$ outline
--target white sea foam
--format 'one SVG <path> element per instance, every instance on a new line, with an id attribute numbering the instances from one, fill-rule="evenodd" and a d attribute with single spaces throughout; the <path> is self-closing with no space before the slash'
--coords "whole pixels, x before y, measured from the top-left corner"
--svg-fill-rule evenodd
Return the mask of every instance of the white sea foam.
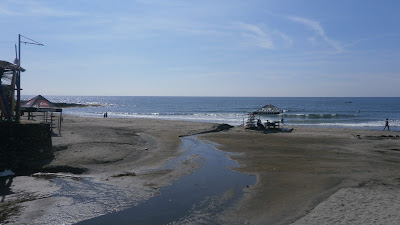
<path id="1" fill-rule="evenodd" d="M 286 126 L 322 126 L 350 128 L 355 127 L 370 129 L 379 129 L 384 126 L 384 121 L 388 116 L 391 128 L 400 127 L 400 98 L 356 98 L 352 99 L 352 104 L 345 104 L 345 98 L 235 98 L 201 97 L 56 97 L 70 103 L 100 103 L 98 107 L 68 108 L 64 109 L 64 113 L 75 115 L 91 117 L 102 117 L 104 112 L 108 112 L 108 117 L 145 118 L 222 123 L 227 123 L 233 125 L 241 125 L 247 118 L 247 113 L 252 112 L 261 106 L 270 103 L 280 108 L 285 109 L 283 114 L 276 115 L 258 115 L 264 123 L 266 120 L 275 121 L 284 118 Z"/>

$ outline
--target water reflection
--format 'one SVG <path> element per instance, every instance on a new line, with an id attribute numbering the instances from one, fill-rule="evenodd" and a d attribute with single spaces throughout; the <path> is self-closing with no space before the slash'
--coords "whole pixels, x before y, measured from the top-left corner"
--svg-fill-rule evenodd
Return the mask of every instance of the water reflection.
<path id="1" fill-rule="evenodd" d="M 212 144 L 205 143 L 194 137 L 187 137 L 183 139 L 183 148 L 189 149 L 187 152 L 171 162 L 184 160 L 191 156 L 195 155 L 200 156 L 201 167 L 194 172 L 176 181 L 171 185 L 160 189 L 161 195 L 152 198 L 141 204 L 122 211 L 108 214 L 78 223 L 79 224 L 185 224 L 190 222 L 211 223 L 215 224 L 219 223 L 218 213 L 219 214 L 238 200 L 243 195 L 243 191 L 247 186 L 255 183 L 256 176 L 243 174 L 230 170 L 229 167 L 238 167 L 238 163 L 229 159 L 225 152 L 215 149 Z"/>

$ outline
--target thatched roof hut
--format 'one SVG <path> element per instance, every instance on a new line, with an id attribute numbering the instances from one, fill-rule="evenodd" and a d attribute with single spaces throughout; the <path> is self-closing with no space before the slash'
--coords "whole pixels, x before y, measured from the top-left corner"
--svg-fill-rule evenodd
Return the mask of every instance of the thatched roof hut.
<path id="1" fill-rule="evenodd" d="M 283 110 L 271 104 L 268 104 L 264 106 L 257 110 L 258 111 L 252 112 L 255 114 L 279 114 L 283 112 Z"/>
<path id="2" fill-rule="evenodd" d="M 3 69 L 5 70 L 3 71 L 18 71 L 25 72 L 25 69 L 19 66 L 12 63 L 6 61 L 0 60 L 0 70 Z"/>

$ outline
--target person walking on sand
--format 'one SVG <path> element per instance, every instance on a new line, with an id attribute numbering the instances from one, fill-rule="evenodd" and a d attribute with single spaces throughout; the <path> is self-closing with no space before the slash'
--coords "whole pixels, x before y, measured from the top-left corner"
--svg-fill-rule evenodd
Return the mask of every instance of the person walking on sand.
<path id="1" fill-rule="evenodd" d="M 388 117 L 387 119 L 386 117 L 385 126 L 383 130 L 387 129 L 386 128 L 387 126 L 389 132 L 390 130 Z"/>

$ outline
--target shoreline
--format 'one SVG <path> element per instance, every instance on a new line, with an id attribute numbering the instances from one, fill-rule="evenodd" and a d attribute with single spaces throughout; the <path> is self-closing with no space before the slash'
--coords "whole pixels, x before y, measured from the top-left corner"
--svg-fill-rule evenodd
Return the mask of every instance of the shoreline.
<path id="1" fill-rule="evenodd" d="M 247 115 L 236 119 L 235 122 L 231 121 L 232 122 L 216 120 L 196 119 L 175 118 L 161 117 L 147 117 L 146 113 L 142 117 L 135 115 L 138 117 L 127 116 L 124 114 L 118 115 L 120 114 L 116 114 L 111 116 L 117 119 L 133 119 L 133 120 L 137 119 L 162 120 L 182 122 L 206 123 L 219 124 L 228 124 L 234 126 L 243 126 L 243 119 L 246 121 Z M 385 121 L 383 120 L 381 126 L 368 126 L 362 125 L 358 126 L 355 124 L 345 126 L 343 125 L 331 125 L 323 124 L 325 125 L 311 124 L 304 124 L 288 123 L 287 118 L 286 120 L 284 116 L 285 122 L 283 126 L 289 127 L 300 128 L 305 128 L 326 129 L 324 128 L 333 129 L 358 130 L 379 131 L 388 131 L 383 129 L 385 125 Z M 87 114 L 63 113 L 67 116 L 89 118 L 102 118 L 104 114 Z M 390 127 L 391 128 L 390 132 L 395 132 L 400 133 L 400 126 L 395 125 L 391 124 Z M 89 105 L 85 107 L 90 107 Z M 261 121 L 265 122 L 266 120 Z"/>
<path id="2" fill-rule="evenodd" d="M 323 215 L 332 204 L 336 204 L 341 195 L 351 198 L 353 189 L 362 188 L 379 189 L 383 183 L 390 184 L 393 189 L 399 190 L 400 184 L 394 171 L 400 168 L 400 151 L 390 149 L 400 149 L 400 139 L 396 138 L 397 132 L 384 132 L 395 137 L 382 137 L 382 131 L 324 128 L 314 128 L 296 127 L 292 133 L 275 133 L 265 134 L 236 127 L 227 131 L 200 135 L 198 139 L 211 141 L 220 144 L 216 147 L 227 152 L 242 153 L 228 156 L 242 166 L 232 169 L 242 173 L 257 174 L 257 183 L 246 189 L 244 197 L 234 207 L 229 209 L 221 216 L 221 220 L 227 223 L 241 224 L 245 223 L 254 224 L 266 223 L 289 224 L 298 221 L 297 224 L 323 223 Z M 53 137 L 53 144 L 56 148 L 56 159 L 47 167 L 64 165 L 88 168 L 88 172 L 81 175 L 71 176 L 80 179 L 87 179 L 107 187 L 114 187 L 125 199 L 109 204 L 121 209 L 133 204 L 137 204 L 157 194 L 160 188 L 196 169 L 195 165 L 186 164 L 170 170 L 158 169 L 168 160 L 182 154 L 180 136 L 190 135 L 216 129 L 216 124 L 210 123 L 148 119 L 100 118 L 65 116 L 62 137 Z M 44 178 L 32 177 L 15 177 L 11 187 L 12 194 L 4 196 L 10 209 L 20 208 L 19 214 L 8 214 L 10 224 L 26 223 L 37 224 L 44 222 L 55 224 L 59 222 L 72 223 L 114 210 L 106 207 L 99 209 L 92 205 L 91 216 L 79 214 L 66 197 L 52 197 L 52 193 L 58 193 L 61 189 Z M 61 214 L 56 208 L 57 203 L 59 209 L 70 210 L 69 218 L 55 218 Z M 352 214 L 351 210 L 347 209 L 346 214 Z M 133 193 L 127 189 L 136 189 Z"/>

